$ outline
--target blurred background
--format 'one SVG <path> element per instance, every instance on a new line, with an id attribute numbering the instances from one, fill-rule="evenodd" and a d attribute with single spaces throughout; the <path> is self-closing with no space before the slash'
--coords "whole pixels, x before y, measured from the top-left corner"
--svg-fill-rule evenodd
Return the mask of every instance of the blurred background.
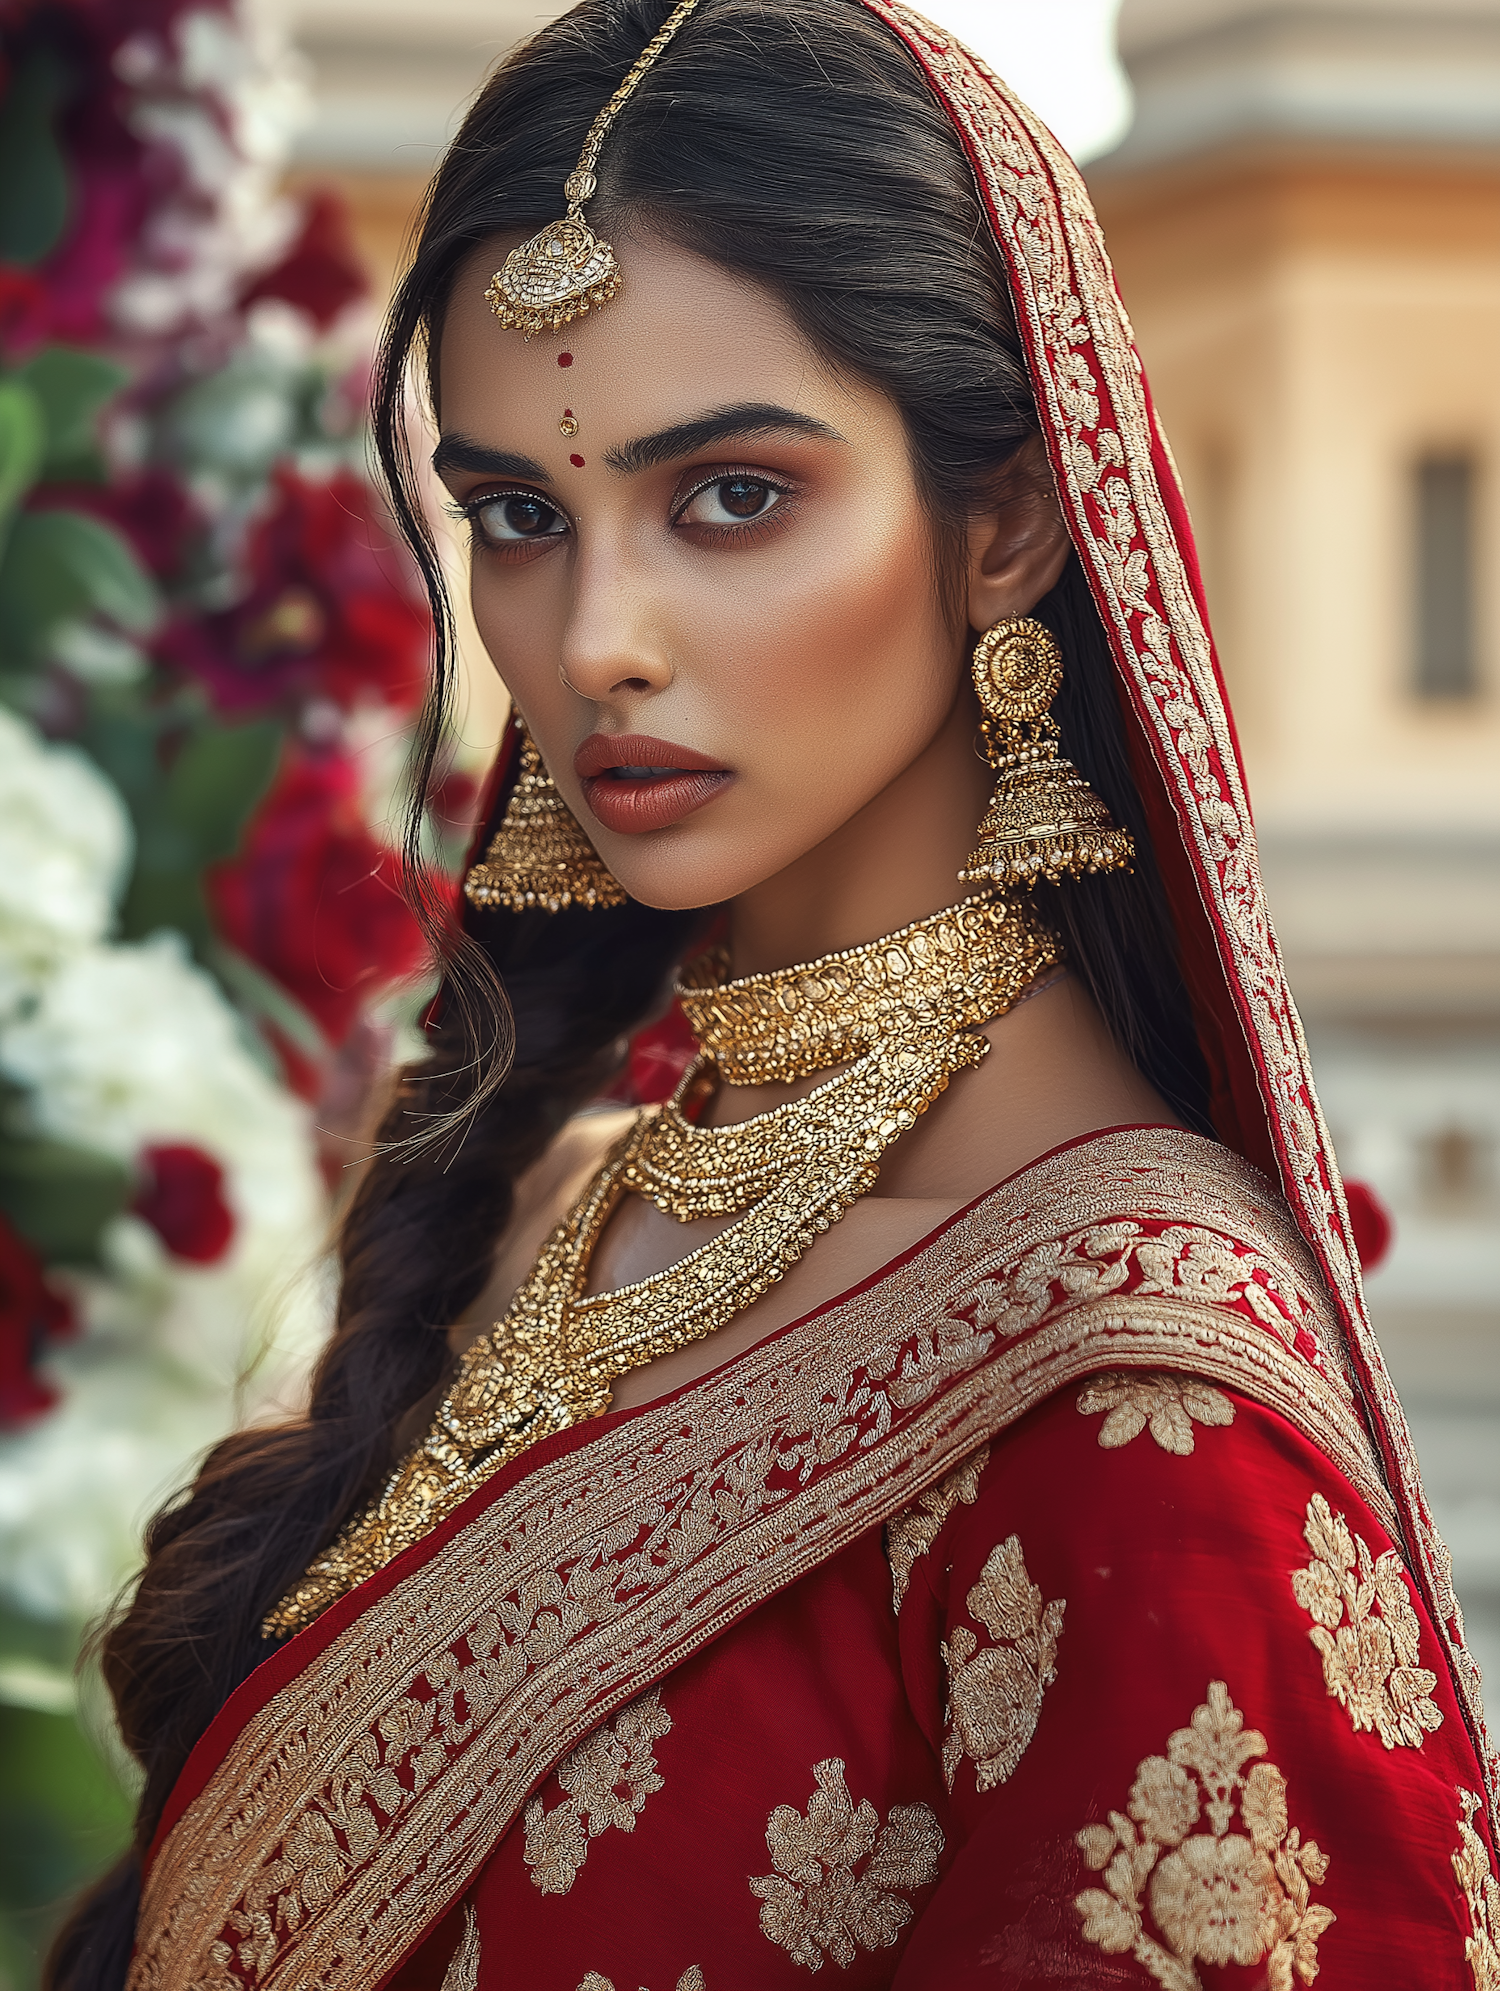
<path id="1" fill-rule="evenodd" d="M 370 342 L 429 170 L 489 65 L 560 6 L 513 0 L 5 0 L 0 7 L 0 1249 L 0 1991 L 30 1986 L 54 1903 L 120 1841 L 129 1784 L 93 1687 L 73 1682 L 80 1629 L 131 1570 L 141 1520 L 220 1430 L 288 1401 L 328 1318 L 326 1244 L 369 1080 L 406 1042 L 423 1000 L 417 936 L 393 889 L 401 757 L 421 682 L 425 615 L 366 484 L 361 414 Z M 1368 1282 L 1373 1313 L 1409 1411 L 1481 1667 L 1500 1686 L 1500 868 L 1500 0 L 934 0 L 934 8 L 1032 102 L 1085 167 L 1190 501 L 1258 817 L 1269 893 L 1345 1173 L 1372 1183 L 1396 1220 L 1393 1247 Z M 422 850 L 435 874 L 453 873 L 505 707 L 472 641 L 465 708 Z"/>

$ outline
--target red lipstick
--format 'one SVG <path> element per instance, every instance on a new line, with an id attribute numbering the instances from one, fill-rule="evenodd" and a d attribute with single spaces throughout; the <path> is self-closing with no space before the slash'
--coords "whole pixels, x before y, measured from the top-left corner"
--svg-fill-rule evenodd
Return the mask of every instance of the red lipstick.
<path id="1" fill-rule="evenodd" d="M 732 771 L 696 751 L 644 735 L 611 736 L 595 733 L 582 742 L 573 761 L 591 811 L 605 828 L 621 834 L 637 834 L 674 825 L 713 799 L 733 778 Z"/>

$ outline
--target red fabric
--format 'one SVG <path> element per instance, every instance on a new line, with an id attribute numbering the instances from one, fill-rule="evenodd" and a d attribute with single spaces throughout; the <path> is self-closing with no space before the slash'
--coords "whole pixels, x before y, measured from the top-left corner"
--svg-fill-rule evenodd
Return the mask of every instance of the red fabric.
<path id="1" fill-rule="evenodd" d="M 1389 1210 L 1369 1185 L 1358 1181 L 1346 1181 L 1344 1186 L 1351 1224 L 1363 1272 L 1373 1272 L 1384 1260 L 1394 1239 L 1394 1223 Z"/>
<path id="2" fill-rule="evenodd" d="M 1278 1415 L 1231 1394 L 1232 1425 L 1195 1428 L 1191 1456 L 1165 1452 L 1147 1429 L 1114 1450 L 1101 1447 L 1102 1414 L 1080 1415 L 1078 1390 L 1065 1389 L 996 1443 L 972 1504 L 959 1504 L 913 1572 L 898 1623 L 880 1530 L 791 1585 L 657 1685 L 651 1770 L 622 1747 L 612 1807 L 576 1754 L 548 1774 L 533 1799 L 530 1863 L 524 1818 L 503 1839 L 472 1893 L 482 1939 L 479 1990 L 575 1991 L 591 1971 L 620 1988 L 673 1986 L 696 1964 L 711 1991 L 766 1991 L 803 1984 L 808 1966 L 766 1935 L 753 1879 L 777 1876 L 766 1834 L 780 1805 L 806 1818 L 816 1765 L 837 1760 L 854 1807 L 868 1802 L 883 1827 L 896 1807 L 927 1806 L 943 1839 L 937 1885 L 884 1888 L 896 1939 L 836 1956 L 840 1984 L 900 1991 L 1087 1991 L 1152 1983 L 1138 1961 L 1087 1941 L 1077 1896 L 1102 1885 L 1077 1843 L 1080 1828 L 1128 1813 L 1140 1765 L 1164 1754 L 1220 1680 L 1264 1754 L 1285 1778 L 1288 1821 L 1328 1859 L 1326 1876 L 1308 1891 L 1337 1918 L 1315 1940 L 1319 1991 L 1367 1991 L 1376 1983 L 1467 1991 L 1467 1912 L 1450 1860 L 1459 1843 L 1457 1786 L 1474 1774 L 1464 1723 L 1437 1660 L 1439 1636 L 1414 1601 L 1438 1725 L 1416 1749 L 1358 1730 L 1329 1690 L 1291 1574 L 1313 1561 L 1304 1531 L 1310 1500 L 1320 1494 L 1377 1558 L 1392 1544 L 1350 1482 Z M 1013 1773 L 981 1792 L 976 1762 L 960 1752 L 950 1792 L 944 1776 L 946 1647 L 966 1627 L 983 1652 L 997 1648 L 968 1605 L 989 1557 L 1013 1536 L 1044 1603 L 1064 1603 L 1053 1681 L 1043 1692 L 1036 1731 Z M 452 1917 L 395 1982 L 436 1991 L 460 1926 Z M 1198 1962 L 1204 1991 L 1248 1991 L 1268 1983 L 1266 1967 Z M 545 1857 L 557 1820 L 593 1791 L 593 1805 L 561 1869 Z M 833 1885 L 823 1934 L 840 1922 Z M 869 1871 L 868 1844 L 851 1878 Z"/>

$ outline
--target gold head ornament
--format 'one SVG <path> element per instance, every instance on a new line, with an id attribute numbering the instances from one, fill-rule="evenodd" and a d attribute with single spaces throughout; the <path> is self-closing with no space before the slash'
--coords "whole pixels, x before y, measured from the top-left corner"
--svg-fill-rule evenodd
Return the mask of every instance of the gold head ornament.
<path id="1" fill-rule="evenodd" d="M 997 779 L 989 808 L 979 827 L 977 845 L 959 874 L 960 882 L 973 885 L 1015 885 L 1129 868 L 1135 852 L 1131 836 L 1114 824 L 1107 806 L 1060 751 L 1060 732 L 1049 710 L 1063 680 L 1063 658 L 1055 638 L 1043 624 L 1031 618 L 1011 618 L 994 625 L 980 639 L 972 659 L 973 677 L 983 712 L 981 734 Z"/>
<path id="2" fill-rule="evenodd" d="M 583 208 L 597 190 L 597 168 L 603 141 L 616 116 L 700 0 L 682 0 L 637 59 L 590 129 L 576 167 L 563 186 L 568 211 L 513 250 L 487 287 L 486 298 L 503 327 L 520 329 L 528 341 L 539 332 L 552 331 L 612 299 L 624 282 L 611 243 L 595 235 L 583 217 Z"/>

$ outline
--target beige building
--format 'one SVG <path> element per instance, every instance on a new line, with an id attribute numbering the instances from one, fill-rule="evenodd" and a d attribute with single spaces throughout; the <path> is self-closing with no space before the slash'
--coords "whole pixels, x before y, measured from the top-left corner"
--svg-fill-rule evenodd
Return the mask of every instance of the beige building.
<path id="1" fill-rule="evenodd" d="M 1140 346 L 1185 478 L 1257 809 L 1271 900 L 1346 1170 L 1374 1182 L 1397 1214 L 1397 1248 L 1371 1283 L 1372 1306 L 1410 1404 L 1482 1657 L 1500 1683 L 1500 779 L 1500 0 L 1122 0 L 1119 45 L 1136 94 L 1135 121 L 1120 148 L 1088 169 Z M 301 140 L 298 175 L 343 186 L 375 269 L 390 272 L 430 166 L 490 61 L 560 7 L 551 0 L 282 0 L 309 64 L 318 113 Z"/>

